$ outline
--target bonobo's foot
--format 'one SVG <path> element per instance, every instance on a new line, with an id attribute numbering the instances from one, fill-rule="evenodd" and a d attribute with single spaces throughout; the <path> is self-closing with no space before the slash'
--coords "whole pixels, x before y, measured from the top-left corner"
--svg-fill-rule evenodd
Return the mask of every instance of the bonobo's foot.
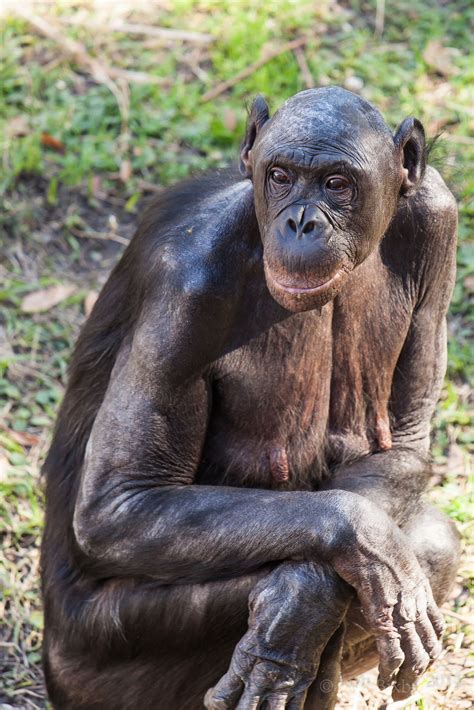
<path id="1" fill-rule="evenodd" d="M 322 688 L 320 710 L 332 707 L 339 677 L 341 636 L 340 628 L 352 597 L 352 591 L 330 569 L 311 563 L 283 563 L 257 584 L 250 596 L 250 608 L 249 629 L 235 649 L 229 669 L 214 688 L 208 691 L 204 703 L 207 710 L 254 710 L 259 707 L 268 710 L 299 710 L 304 707 L 308 689 L 314 681 Z M 318 672 L 326 646 L 333 637 L 336 653 L 327 653 L 321 665 L 324 678 L 319 679 Z M 327 693 L 329 681 L 332 691 Z"/>

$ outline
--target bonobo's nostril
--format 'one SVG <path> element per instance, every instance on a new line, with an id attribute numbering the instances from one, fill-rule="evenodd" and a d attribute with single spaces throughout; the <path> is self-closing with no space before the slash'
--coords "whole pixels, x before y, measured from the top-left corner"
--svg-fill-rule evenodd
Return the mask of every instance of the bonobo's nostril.
<path id="1" fill-rule="evenodd" d="M 315 222 L 312 220 L 306 223 L 302 231 L 306 234 L 314 230 L 315 226 Z"/>
<path id="2" fill-rule="evenodd" d="M 287 223 L 291 230 L 296 233 L 297 231 L 297 226 L 295 221 L 291 218 L 289 218 Z"/>

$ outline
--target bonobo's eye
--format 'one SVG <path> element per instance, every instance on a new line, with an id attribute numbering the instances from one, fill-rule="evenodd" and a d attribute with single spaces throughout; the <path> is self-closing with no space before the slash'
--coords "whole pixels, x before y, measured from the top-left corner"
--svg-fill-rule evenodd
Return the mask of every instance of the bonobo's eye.
<path id="1" fill-rule="evenodd" d="M 325 189 L 336 199 L 341 200 L 347 200 L 352 196 L 353 188 L 353 184 L 350 179 L 342 175 L 332 175 L 325 180 Z"/>
<path id="2" fill-rule="evenodd" d="M 289 175 L 285 171 L 280 168 L 275 168 L 270 171 L 270 178 L 272 182 L 278 185 L 287 185 L 291 184 L 291 179 Z"/>

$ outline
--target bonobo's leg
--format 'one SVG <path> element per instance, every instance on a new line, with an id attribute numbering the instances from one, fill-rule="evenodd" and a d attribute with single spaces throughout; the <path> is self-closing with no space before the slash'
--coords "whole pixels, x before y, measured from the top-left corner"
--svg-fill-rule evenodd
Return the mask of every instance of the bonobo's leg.
<path id="1" fill-rule="evenodd" d="M 49 696 L 56 710 L 134 710 L 138 708 L 155 708 L 159 710 L 201 710 L 205 691 L 218 680 L 227 669 L 235 646 L 247 629 L 249 594 L 261 578 L 268 575 L 269 569 L 230 580 L 206 583 L 162 586 L 152 582 L 121 579 L 109 579 L 78 606 L 76 601 L 74 617 L 56 617 L 56 628 L 48 625 L 45 636 L 45 673 Z M 62 602 L 68 607 L 72 607 L 72 600 Z"/>

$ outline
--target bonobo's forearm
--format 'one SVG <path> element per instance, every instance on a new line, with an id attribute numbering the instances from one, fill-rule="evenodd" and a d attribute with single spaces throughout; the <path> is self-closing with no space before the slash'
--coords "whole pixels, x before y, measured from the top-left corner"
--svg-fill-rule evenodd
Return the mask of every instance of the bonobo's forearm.
<path id="1" fill-rule="evenodd" d="M 358 496 L 341 491 L 284 493 L 254 489 L 191 485 L 130 491 L 105 505 L 96 502 L 87 506 L 78 502 L 74 524 L 77 540 L 98 573 L 105 576 L 123 575 L 152 577 L 166 583 L 205 581 L 219 577 L 240 575 L 269 562 L 293 559 L 327 559 L 333 549 L 343 543 L 344 531 L 356 528 L 361 517 L 372 513 L 372 506 Z"/>
<path id="2" fill-rule="evenodd" d="M 427 485 L 429 469 L 425 456 L 416 452 L 412 449 L 401 447 L 387 451 L 373 454 L 351 464 L 337 468 L 331 477 L 323 484 L 322 489 L 331 490 L 337 489 L 356 493 L 367 498 L 384 510 L 393 519 L 399 523 L 407 519 L 411 511 L 418 503 L 419 497 Z"/>

